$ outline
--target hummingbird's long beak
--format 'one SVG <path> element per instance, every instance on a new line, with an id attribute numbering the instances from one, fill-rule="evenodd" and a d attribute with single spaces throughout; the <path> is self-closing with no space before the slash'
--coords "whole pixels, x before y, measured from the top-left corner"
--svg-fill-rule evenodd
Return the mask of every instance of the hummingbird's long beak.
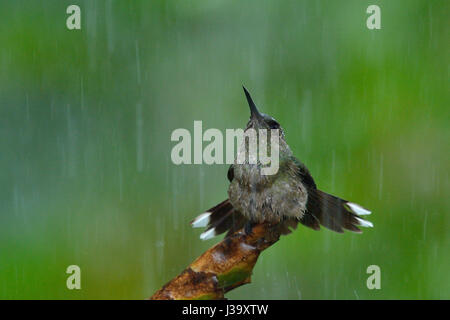
<path id="1" fill-rule="evenodd" d="M 250 109 L 251 113 L 251 118 L 256 118 L 261 119 L 262 117 L 255 104 L 252 99 L 250 94 L 244 86 L 243 85 L 243 89 L 245 93 Z"/>

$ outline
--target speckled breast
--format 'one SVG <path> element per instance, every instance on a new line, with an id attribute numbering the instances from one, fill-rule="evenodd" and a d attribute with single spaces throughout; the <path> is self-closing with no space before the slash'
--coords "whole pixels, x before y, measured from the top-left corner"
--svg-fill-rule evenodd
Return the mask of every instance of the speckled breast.
<path id="1" fill-rule="evenodd" d="M 301 218 L 306 210 L 307 192 L 299 179 L 288 172 L 281 170 L 275 175 L 271 176 L 262 176 L 257 165 L 245 164 L 234 166 L 234 178 L 229 187 L 228 192 L 229 198 L 234 208 L 242 213 L 247 218 L 253 222 L 279 222 L 284 218 Z"/>

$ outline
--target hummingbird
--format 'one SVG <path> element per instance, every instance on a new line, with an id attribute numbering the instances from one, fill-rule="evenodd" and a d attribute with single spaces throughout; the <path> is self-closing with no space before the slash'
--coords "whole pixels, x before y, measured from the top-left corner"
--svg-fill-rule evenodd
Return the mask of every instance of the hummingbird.
<path id="1" fill-rule="evenodd" d="M 295 157 L 285 139 L 284 130 L 274 118 L 259 111 L 247 89 L 243 88 L 250 110 L 250 118 L 244 132 L 252 128 L 256 130 L 266 129 L 279 135 L 279 169 L 274 175 L 261 175 L 261 163 L 250 163 L 247 158 L 242 162 L 237 161 L 240 152 L 248 152 L 248 144 L 244 141 L 233 164 L 228 169 L 227 177 L 229 181 L 228 198 L 195 218 L 191 223 L 192 227 L 197 228 L 205 227 L 207 229 L 199 236 L 204 241 L 226 232 L 227 237 L 242 229 L 248 234 L 252 231 L 253 226 L 259 223 L 268 223 L 278 226 L 281 235 L 288 234 L 297 228 L 298 223 L 315 230 L 320 230 L 321 225 L 335 232 L 342 233 L 346 230 L 361 233 L 360 227 L 373 227 L 372 223 L 361 217 L 372 213 L 360 205 L 343 199 L 319 190 L 307 167 Z"/>

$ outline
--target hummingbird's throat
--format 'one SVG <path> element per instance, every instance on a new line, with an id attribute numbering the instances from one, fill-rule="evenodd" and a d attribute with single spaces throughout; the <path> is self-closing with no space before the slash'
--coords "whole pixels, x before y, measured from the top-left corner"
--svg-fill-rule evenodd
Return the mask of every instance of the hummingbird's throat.
<path id="1" fill-rule="evenodd" d="M 235 164 L 245 164 L 256 165 L 260 171 L 260 175 L 274 175 L 278 172 L 280 160 L 280 129 L 260 129 L 248 128 L 244 133 L 242 140 L 238 145 L 238 150 Z"/>

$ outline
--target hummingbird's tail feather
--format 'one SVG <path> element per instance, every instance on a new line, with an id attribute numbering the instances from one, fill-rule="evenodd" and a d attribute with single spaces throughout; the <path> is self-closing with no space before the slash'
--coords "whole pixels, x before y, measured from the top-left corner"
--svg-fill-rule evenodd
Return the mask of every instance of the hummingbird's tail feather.
<path id="1" fill-rule="evenodd" d="M 227 236 L 235 232 L 243 227 L 246 221 L 246 220 L 239 212 L 235 210 L 231 204 L 228 199 L 210 209 L 206 212 L 200 215 L 191 222 L 192 227 L 206 227 L 206 231 L 201 234 L 200 237 L 203 240 L 207 240 L 228 231 Z"/>
<path id="2" fill-rule="evenodd" d="M 336 232 L 342 233 L 346 229 L 351 231 L 360 233 L 361 231 L 357 226 L 366 227 L 373 227 L 372 223 L 361 218 L 360 216 L 369 215 L 371 212 L 357 204 L 350 202 L 316 189 L 309 191 L 308 195 L 307 210 L 301 220 L 301 223 L 316 230 L 320 229 L 319 224 Z"/>
<path id="3" fill-rule="evenodd" d="M 296 230 L 298 223 L 298 219 L 296 218 L 290 218 L 286 219 L 279 224 L 279 230 L 281 235 L 285 235 L 289 234 L 293 231 Z"/>

